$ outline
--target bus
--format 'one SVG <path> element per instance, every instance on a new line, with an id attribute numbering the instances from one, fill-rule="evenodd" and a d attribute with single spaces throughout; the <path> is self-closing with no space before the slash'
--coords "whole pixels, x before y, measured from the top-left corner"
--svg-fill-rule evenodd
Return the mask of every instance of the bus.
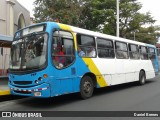
<path id="1" fill-rule="evenodd" d="M 146 79 L 150 79 L 155 77 L 159 70 L 158 65 L 158 60 L 155 46 L 148 44 L 108 35 L 63 24 L 54 22 L 43 22 L 45 23 L 40 23 L 27 27 L 16 32 L 12 43 L 9 70 L 9 82 L 8 84 L 11 90 L 11 94 L 16 95 L 29 96 L 43 98 L 53 97 L 71 93 L 79 93 L 82 98 L 85 99 L 90 98 L 93 94 L 94 89 L 104 87 L 126 83 L 137 81 L 141 85 L 145 84 Z"/>

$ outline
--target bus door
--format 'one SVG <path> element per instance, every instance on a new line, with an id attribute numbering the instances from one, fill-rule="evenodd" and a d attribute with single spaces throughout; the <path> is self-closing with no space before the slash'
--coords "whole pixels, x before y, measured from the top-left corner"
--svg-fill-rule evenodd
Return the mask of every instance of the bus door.
<path id="1" fill-rule="evenodd" d="M 52 42 L 52 58 L 53 64 L 56 69 L 55 76 L 56 80 L 55 80 L 57 87 L 57 92 L 61 94 L 66 93 L 72 92 L 73 90 L 73 81 L 76 75 L 76 68 L 74 63 L 75 59 L 75 55 L 74 42 L 73 37 L 71 33 L 66 31 L 54 31 Z"/>

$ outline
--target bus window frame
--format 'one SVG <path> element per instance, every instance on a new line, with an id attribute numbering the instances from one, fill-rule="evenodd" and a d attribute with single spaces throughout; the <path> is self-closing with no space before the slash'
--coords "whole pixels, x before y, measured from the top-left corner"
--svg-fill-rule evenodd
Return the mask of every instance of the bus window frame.
<path id="1" fill-rule="evenodd" d="M 110 39 L 107 39 L 102 37 L 97 37 L 96 40 L 97 47 L 96 45 L 97 50 L 97 54 L 98 58 L 105 59 L 115 59 L 116 53 L 115 55 L 115 51 L 114 40 Z M 114 53 L 114 57 L 99 57 L 98 48 L 99 50 L 98 43 L 98 39 L 102 39 L 108 41 L 110 41 L 112 44 L 113 48 L 112 49 Z M 112 48 L 105 48 L 109 50 L 110 49 Z M 104 49 L 104 48 L 103 47 L 103 49 Z"/>
<path id="2" fill-rule="evenodd" d="M 129 57 L 131 60 L 140 60 L 140 52 L 139 45 L 138 44 L 128 43 L 128 47 Z M 138 58 L 131 58 L 130 56 L 130 52 L 135 53 L 137 52 L 134 52 L 130 51 L 130 45 L 134 45 L 137 46 L 137 50 Z"/>
<path id="3" fill-rule="evenodd" d="M 148 47 L 148 59 L 152 60 L 151 59 L 149 56 L 150 55 L 154 55 L 154 59 L 156 59 L 156 48 L 153 47 Z M 149 51 L 150 48 L 153 49 L 154 49 L 154 54 L 151 54 Z"/>
<path id="4" fill-rule="evenodd" d="M 70 66 L 72 66 L 75 62 L 76 61 L 76 53 L 75 53 L 76 52 L 76 49 L 75 49 L 75 42 L 74 42 L 74 37 L 72 31 L 69 31 L 69 30 L 57 29 L 57 28 L 56 29 L 55 28 L 52 30 L 52 33 L 51 33 L 51 44 L 50 47 L 51 47 L 51 55 L 50 56 L 51 57 L 50 60 L 51 60 L 51 63 L 54 68 L 58 70 L 63 70 L 63 69 L 69 68 Z M 52 57 L 54 57 L 54 56 L 52 56 L 52 52 L 54 52 L 52 50 L 54 50 L 52 49 L 53 37 L 59 37 L 59 36 L 55 36 L 53 35 L 55 31 L 64 31 L 64 32 L 68 32 L 71 33 L 72 36 L 73 37 L 73 47 L 74 47 L 74 52 L 73 53 L 74 53 L 73 58 L 74 58 L 73 62 L 70 64 L 64 67 L 61 68 L 58 68 L 55 65 L 53 61 Z M 66 55 L 64 55 L 64 57 L 70 57 Z M 68 38 L 69 39 L 69 38 Z M 70 39 L 71 40 L 71 39 Z M 71 56 L 71 55 L 70 56 Z"/>
<path id="5" fill-rule="evenodd" d="M 81 58 L 97 58 L 97 45 L 95 36 L 88 35 L 79 33 L 76 34 L 77 50 L 78 56 Z M 86 56 L 79 56 L 78 49 L 78 47 L 86 47 L 90 48 L 94 47 L 95 51 L 95 57 L 91 57 L 84 55 Z M 94 44 L 94 46 L 93 46 L 79 45 L 78 42 L 78 35 L 83 36 L 89 37 L 93 38 Z"/>
<path id="6" fill-rule="evenodd" d="M 125 42 L 115 40 L 114 44 L 115 48 L 115 55 L 116 59 L 129 59 L 129 55 L 128 44 L 129 43 Z M 127 52 L 127 58 L 117 58 L 117 49 L 116 44 L 117 42 L 121 43 L 126 44 L 127 48 L 127 51 L 122 50 L 118 50 L 118 51 Z"/>
<path id="7" fill-rule="evenodd" d="M 143 45 L 139 45 L 140 58 L 141 60 L 149 60 L 149 56 L 148 56 L 148 47 Z M 141 50 L 141 47 L 145 47 L 146 48 L 146 51 L 147 53 L 145 53 L 145 54 L 147 54 L 147 59 L 142 59 L 141 55 L 142 55 L 142 50 Z M 144 53 L 143 54 L 144 54 Z"/>

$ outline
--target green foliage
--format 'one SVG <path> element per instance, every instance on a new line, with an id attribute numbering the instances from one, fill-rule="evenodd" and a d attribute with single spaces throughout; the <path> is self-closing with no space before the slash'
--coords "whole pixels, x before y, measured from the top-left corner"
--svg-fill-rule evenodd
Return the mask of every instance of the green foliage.
<path id="1" fill-rule="evenodd" d="M 152 44 L 156 44 L 157 41 L 160 36 L 160 33 L 158 32 L 160 29 L 160 27 L 157 27 L 151 26 L 146 28 L 142 27 L 141 27 L 137 33 L 135 33 L 136 37 L 137 42 L 138 41 L 147 43 Z"/>
<path id="2" fill-rule="evenodd" d="M 81 12 L 81 8 L 78 3 L 77 0 L 36 0 L 34 4 L 35 4 L 35 10 L 34 10 L 35 12 L 34 17 L 35 15 L 36 22 L 50 21 L 54 21 L 58 20 L 59 21 L 62 23 L 69 24 L 77 26 L 79 22 L 79 17 Z"/>
<path id="3" fill-rule="evenodd" d="M 95 31 L 102 32 L 106 34 L 112 35 L 116 36 L 116 0 L 36 0 L 34 4 L 35 4 L 35 12 L 34 17 L 35 15 L 36 22 L 51 21 L 55 21 L 57 20 L 62 23 L 67 24 Z M 136 40 L 148 43 L 150 43 L 154 44 L 157 38 L 157 34 L 156 30 L 153 26 L 146 28 L 142 26 L 147 25 L 152 25 L 155 21 L 149 12 L 145 14 L 140 13 L 139 11 L 142 7 L 141 3 L 137 2 L 137 0 L 120 0 L 120 37 L 122 37 L 130 39 L 134 39 L 134 34 L 132 33 L 135 33 Z"/>

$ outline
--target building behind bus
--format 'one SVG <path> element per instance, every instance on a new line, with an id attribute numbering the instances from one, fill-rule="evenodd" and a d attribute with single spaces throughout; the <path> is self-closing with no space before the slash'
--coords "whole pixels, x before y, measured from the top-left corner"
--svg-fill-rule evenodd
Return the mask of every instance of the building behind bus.
<path id="1" fill-rule="evenodd" d="M 27 26 L 31 24 L 30 16 L 30 12 L 16 0 L 0 0 L 0 77 L 6 77 L 7 75 L 7 70 L 9 66 L 9 59 L 11 43 L 13 38 L 14 33 L 18 30 Z"/>

